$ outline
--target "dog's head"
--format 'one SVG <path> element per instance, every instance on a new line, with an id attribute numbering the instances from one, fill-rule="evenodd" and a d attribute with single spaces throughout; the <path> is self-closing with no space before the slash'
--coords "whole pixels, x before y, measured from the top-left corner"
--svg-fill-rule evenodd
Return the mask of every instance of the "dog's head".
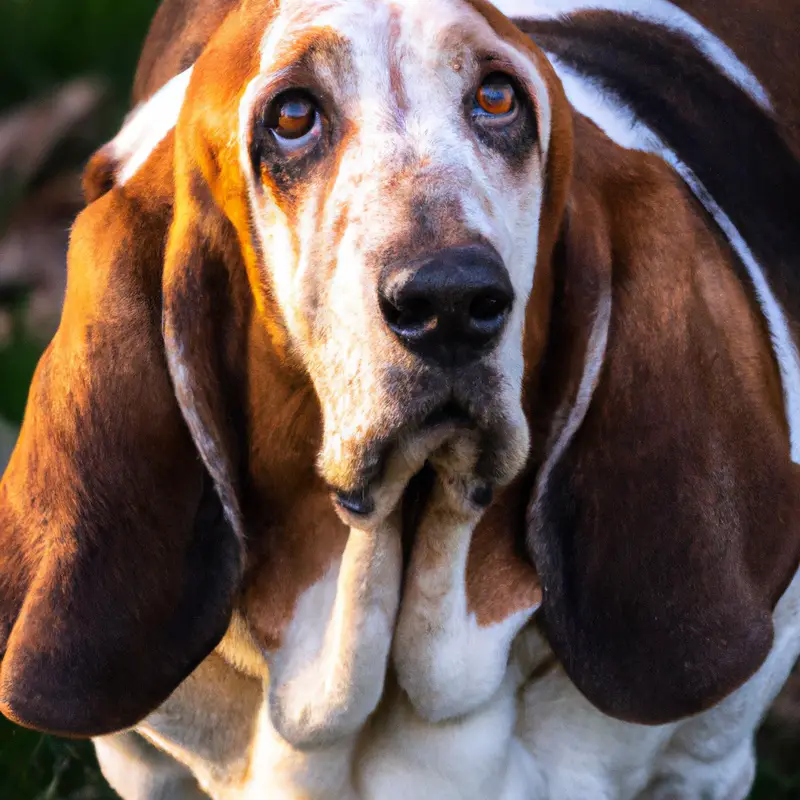
<path id="1" fill-rule="evenodd" d="M 0 636 L 3 710 L 22 723 L 57 731 L 94 734 L 131 725 L 155 707 L 218 642 L 228 623 L 254 549 L 268 559 L 277 548 L 258 539 L 271 513 L 285 525 L 288 505 L 304 525 L 321 490 L 348 523 L 366 528 L 394 511 L 410 478 L 440 448 L 468 442 L 473 476 L 490 489 L 516 481 L 530 502 L 529 545 L 543 578 L 545 622 L 553 645 L 576 683 L 602 708 L 631 720 L 662 721 L 704 708 L 752 675 L 771 645 L 769 610 L 788 577 L 798 538 L 784 535 L 794 505 L 774 368 L 742 288 L 724 272 L 725 253 L 663 163 L 613 146 L 585 121 L 575 120 L 548 60 L 510 22 L 479 0 L 316 0 L 252 1 L 231 9 L 192 67 L 160 90 L 103 154 L 118 184 L 87 207 L 73 230 L 67 298 L 61 328 L 37 372 L 21 437 L 0 491 Z M 748 543 L 767 522 L 770 547 L 759 550 Z M 301 561 L 321 560 L 321 546 L 305 544 Z M 291 558 L 280 563 L 274 591 L 285 581 Z M 723 495 L 727 505 L 722 517 L 708 505 Z M 665 424 L 678 421 L 673 442 L 664 441 Z M 726 470 L 709 472 L 711 453 Z"/>
<path id="2" fill-rule="evenodd" d="M 319 468 L 347 516 L 368 517 L 375 510 L 388 458 L 396 447 L 413 448 L 440 426 L 469 427 L 480 442 L 477 468 L 488 482 L 505 484 L 521 470 L 528 453 L 528 431 L 521 403 L 526 312 L 534 281 L 550 159 L 559 159 L 558 146 L 551 149 L 554 103 L 564 102 L 546 62 L 506 21 L 464 2 L 441 3 L 434 13 L 426 3 L 285 2 L 258 36 L 243 43 L 236 34 L 199 59 L 177 133 L 179 158 L 186 159 L 177 190 L 201 205 L 211 200 L 231 219 L 250 256 L 249 275 L 257 305 L 279 346 L 311 380 L 323 415 Z M 186 242 L 203 223 L 189 213 L 183 221 L 180 202 L 170 249 L 172 263 L 193 250 Z M 245 76 L 217 91 L 229 93 L 210 102 L 208 87 L 242 49 L 249 55 Z M 213 197 L 197 200 L 198 186 L 210 186 Z M 198 163 L 201 152 L 224 155 Z"/>

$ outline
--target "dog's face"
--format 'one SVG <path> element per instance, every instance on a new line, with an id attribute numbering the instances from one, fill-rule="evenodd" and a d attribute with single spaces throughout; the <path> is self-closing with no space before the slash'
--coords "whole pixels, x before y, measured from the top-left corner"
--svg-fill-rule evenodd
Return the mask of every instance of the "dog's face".
<path id="1" fill-rule="evenodd" d="M 290 343 L 310 375 L 322 409 L 323 441 L 318 467 L 346 511 L 368 515 L 392 448 L 412 446 L 441 426 L 461 430 L 477 444 L 476 473 L 491 483 L 505 483 L 524 465 L 529 437 L 521 406 L 525 310 L 533 283 L 550 127 L 550 107 L 546 85 L 531 58 L 495 31 L 485 17 L 464 0 L 332 0 L 285 0 L 262 38 L 259 74 L 249 82 L 240 102 L 239 146 L 261 276 L 277 306 Z"/>

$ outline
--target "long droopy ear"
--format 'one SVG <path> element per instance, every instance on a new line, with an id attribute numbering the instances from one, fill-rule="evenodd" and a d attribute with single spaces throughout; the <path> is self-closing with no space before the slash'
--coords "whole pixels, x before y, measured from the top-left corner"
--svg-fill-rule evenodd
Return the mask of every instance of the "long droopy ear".
<path id="1" fill-rule="evenodd" d="M 132 182 L 101 197 L 82 213 L 74 226 L 68 260 L 68 289 L 60 328 L 37 368 L 19 441 L 0 487 L 0 710 L 20 724 L 67 735 L 98 735 L 131 726 L 157 707 L 216 645 L 227 628 L 241 569 L 241 549 L 195 448 L 176 401 L 167 368 L 161 332 L 161 290 L 164 241 L 171 213 L 172 143 L 171 135 Z"/>
<path id="2" fill-rule="evenodd" d="M 630 721 L 653 724 L 674 720 L 708 708 L 741 685 L 759 668 L 773 644 L 771 611 L 797 567 L 800 550 L 800 476 L 791 459 L 779 384 L 768 338 L 743 281 L 731 270 L 731 253 L 710 231 L 700 209 L 657 159 L 601 143 L 576 168 L 564 235 L 554 260 L 555 288 L 552 343 L 543 374 L 543 386 L 565 386 L 560 402 L 553 402 L 555 425 L 529 510 L 528 543 L 544 586 L 543 623 L 552 646 L 575 685 L 603 712 Z"/>

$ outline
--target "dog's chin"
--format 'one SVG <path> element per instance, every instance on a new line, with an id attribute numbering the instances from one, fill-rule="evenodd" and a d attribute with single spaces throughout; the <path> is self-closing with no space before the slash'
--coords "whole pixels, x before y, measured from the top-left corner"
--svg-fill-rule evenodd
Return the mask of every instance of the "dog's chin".
<path id="1" fill-rule="evenodd" d="M 508 484 L 523 468 L 527 459 L 529 436 L 521 405 L 496 402 L 504 393 L 493 391 L 492 382 L 465 379 L 460 386 L 455 382 L 437 395 L 416 398 L 390 417 L 389 423 L 375 424 L 364 427 L 382 431 L 382 435 L 345 442 L 329 426 L 332 442 L 324 441 L 319 466 L 323 477 L 331 488 L 332 499 L 340 517 L 351 527 L 370 528 L 384 520 L 402 505 L 404 518 L 410 506 L 420 506 L 426 492 L 420 489 L 439 468 L 442 453 L 462 449 L 471 453 L 468 463 L 459 467 L 469 473 L 470 483 L 485 487 L 478 504 L 489 505 L 494 488 Z"/>

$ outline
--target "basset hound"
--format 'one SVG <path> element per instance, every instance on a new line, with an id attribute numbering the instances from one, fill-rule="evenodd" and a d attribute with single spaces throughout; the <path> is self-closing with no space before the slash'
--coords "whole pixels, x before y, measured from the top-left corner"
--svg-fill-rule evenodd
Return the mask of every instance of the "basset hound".
<path id="1" fill-rule="evenodd" d="M 165 0 L 154 21 L 136 79 L 134 112 L 85 173 L 89 202 L 72 229 L 64 318 L 34 378 L 21 436 L 0 487 L 0 709 L 20 724 L 65 735 L 92 736 L 108 780 L 126 800 L 300 798 L 347 800 L 619 800 L 634 798 L 742 800 L 754 777 L 753 733 L 800 652 L 800 263 L 800 69 L 798 0 L 497 0 L 255 0 Z"/>

